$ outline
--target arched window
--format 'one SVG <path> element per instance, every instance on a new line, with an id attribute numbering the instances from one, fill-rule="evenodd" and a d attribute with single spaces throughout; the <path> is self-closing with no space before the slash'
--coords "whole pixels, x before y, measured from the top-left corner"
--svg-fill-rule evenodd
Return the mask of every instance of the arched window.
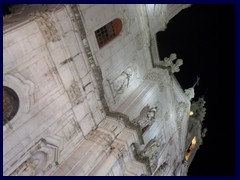
<path id="1" fill-rule="evenodd" d="M 99 47 L 100 48 L 107 44 L 108 43 L 112 40 L 119 35 L 122 29 L 122 22 L 121 20 L 117 18 L 105 25 L 99 29 L 95 31 L 96 38 L 98 43 Z"/>
<path id="2" fill-rule="evenodd" d="M 196 135 L 192 140 L 191 144 L 190 145 L 187 150 L 185 157 L 185 160 L 188 160 L 189 159 L 191 154 L 197 143 Z"/>

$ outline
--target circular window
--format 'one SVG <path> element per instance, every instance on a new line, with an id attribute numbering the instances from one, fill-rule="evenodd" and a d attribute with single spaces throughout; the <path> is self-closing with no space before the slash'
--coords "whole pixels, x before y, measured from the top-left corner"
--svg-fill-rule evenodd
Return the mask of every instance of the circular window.
<path id="1" fill-rule="evenodd" d="M 3 87 L 3 113 L 4 117 L 3 121 L 4 125 L 8 122 L 11 121 L 16 114 L 19 108 L 19 100 L 18 96 L 14 90 L 8 87 L 4 86 Z"/>

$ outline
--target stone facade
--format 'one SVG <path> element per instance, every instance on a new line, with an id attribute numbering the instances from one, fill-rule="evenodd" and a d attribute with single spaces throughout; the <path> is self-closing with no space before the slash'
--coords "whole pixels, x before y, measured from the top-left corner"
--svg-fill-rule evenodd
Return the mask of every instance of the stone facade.
<path id="1" fill-rule="evenodd" d="M 183 171 L 178 170 L 184 159 L 186 150 L 189 114 L 191 103 L 170 71 L 166 68 L 156 67 L 158 60 L 155 32 L 165 29 L 168 21 L 181 10 L 189 5 L 86 5 L 76 5 L 20 5 L 12 9 L 12 14 L 4 17 L 3 54 L 3 85 L 14 90 L 19 98 L 19 107 L 16 115 L 5 123 L 3 127 L 3 172 L 4 176 L 42 175 L 63 176 L 72 175 L 76 176 L 97 175 L 134 175 L 186 175 L 187 168 Z M 104 46 L 99 48 L 95 35 L 95 31 L 116 18 L 122 20 L 122 30 L 118 36 Z M 152 22 L 153 16 L 157 16 L 161 19 L 156 18 Z"/>

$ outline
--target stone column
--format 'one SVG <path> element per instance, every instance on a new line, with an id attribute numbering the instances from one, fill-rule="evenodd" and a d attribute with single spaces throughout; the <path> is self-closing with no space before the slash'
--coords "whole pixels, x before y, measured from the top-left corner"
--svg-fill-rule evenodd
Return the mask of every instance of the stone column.
<path id="1" fill-rule="evenodd" d="M 109 171 L 115 163 L 117 160 L 117 159 L 114 154 L 113 152 L 111 153 L 110 153 L 106 160 L 101 164 L 100 165 L 99 167 L 94 174 L 94 176 L 105 176 Z"/>

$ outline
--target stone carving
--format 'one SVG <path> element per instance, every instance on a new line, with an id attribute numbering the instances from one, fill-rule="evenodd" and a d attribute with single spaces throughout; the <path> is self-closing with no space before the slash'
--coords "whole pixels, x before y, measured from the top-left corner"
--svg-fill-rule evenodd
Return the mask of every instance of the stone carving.
<path id="1" fill-rule="evenodd" d="M 142 129 L 146 128 L 147 127 L 151 126 L 151 125 L 154 121 L 156 116 L 157 108 L 158 107 L 152 107 L 151 109 L 149 105 L 146 105 L 141 111 L 139 116 L 135 119 L 134 118 L 133 123 L 138 124 L 140 125 Z"/>
<path id="2" fill-rule="evenodd" d="M 189 88 L 184 90 L 185 94 L 188 98 L 191 102 L 191 99 L 193 99 L 195 95 L 194 90 L 194 88 Z"/>
<path id="3" fill-rule="evenodd" d="M 37 13 L 32 13 L 31 12 L 30 17 L 36 18 L 37 20 L 38 25 L 41 31 L 46 42 L 53 42 L 61 40 L 60 39 L 60 35 L 59 37 L 58 30 L 56 28 L 55 24 L 51 18 L 49 13 L 47 12 L 35 12 Z"/>
<path id="4" fill-rule="evenodd" d="M 148 156 L 149 157 L 153 155 L 155 151 L 157 151 L 161 144 L 156 138 L 155 136 L 155 138 L 149 141 L 148 144 L 147 144 L 142 152 L 143 157 L 144 156 Z"/>
<path id="5" fill-rule="evenodd" d="M 193 117 L 194 117 L 200 121 L 201 122 L 203 121 L 206 113 L 206 108 L 204 107 L 205 103 L 205 100 L 203 98 L 199 98 L 198 101 L 192 103 L 191 107 L 191 111 L 192 110 L 194 114 Z"/>
<path id="6" fill-rule="evenodd" d="M 169 69 L 171 73 L 179 72 L 180 70 L 179 66 L 180 67 L 183 63 L 183 60 L 181 59 L 177 59 L 177 57 L 175 53 L 171 53 L 173 54 L 170 54 L 169 58 L 165 57 L 164 60 L 161 65 L 164 66 L 164 67 Z M 174 65 L 174 61 L 176 61 L 175 63 Z"/>
<path id="7" fill-rule="evenodd" d="M 169 167 L 172 166 L 169 161 L 170 161 L 171 156 L 168 152 L 167 155 L 165 157 L 163 162 L 159 167 L 154 174 L 154 176 L 160 176 L 165 175 L 166 172 Z"/>
<path id="8" fill-rule="evenodd" d="M 158 86 L 160 90 L 160 92 L 163 92 L 165 87 L 164 83 L 164 79 L 161 77 L 163 77 L 162 74 L 155 72 L 151 72 L 147 74 L 144 79 L 153 81 L 157 81 L 158 82 Z"/>
<path id="9" fill-rule="evenodd" d="M 3 81 L 4 79 L 3 85 L 11 88 L 15 90 L 19 98 L 21 105 L 19 108 L 19 112 L 21 112 L 28 113 L 30 109 L 32 104 L 34 104 L 33 91 L 34 93 L 34 84 L 32 81 L 25 79 L 26 78 L 22 75 L 18 73 L 13 73 L 15 74 L 4 74 Z"/>
<path id="10" fill-rule="evenodd" d="M 39 176 L 44 175 L 44 169 L 46 168 L 47 160 L 47 154 L 45 152 L 41 151 L 37 151 L 29 158 L 20 165 L 11 175 L 12 176 Z"/>
<path id="11" fill-rule="evenodd" d="M 110 152 L 112 152 L 117 159 L 118 159 L 122 158 L 127 151 L 124 144 L 114 141 L 111 145 L 110 148 Z"/>
<path id="12" fill-rule="evenodd" d="M 137 34 L 135 38 L 137 50 L 141 50 L 143 47 L 143 41 L 142 34 L 138 34 L 138 36 Z"/>
<path id="13" fill-rule="evenodd" d="M 193 99 L 195 95 L 194 90 L 195 86 L 200 84 L 199 83 L 200 78 L 198 77 L 197 76 L 197 81 L 196 82 L 193 86 L 193 87 L 186 89 L 185 90 L 185 94 L 188 98 L 191 102 L 192 97 Z"/>
<path id="14" fill-rule="evenodd" d="M 113 141 L 113 137 L 111 135 L 98 130 L 94 130 L 92 131 L 87 135 L 86 139 L 90 140 L 102 146 L 103 146 L 104 149 L 109 148 Z"/>
<path id="15" fill-rule="evenodd" d="M 154 174 L 154 176 L 161 176 L 165 174 L 168 167 L 169 167 L 168 162 L 165 161 L 165 162 L 161 164 L 159 168 L 158 168 Z"/>
<path id="16" fill-rule="evenodd" d="M 121 73 L 121 75 L 116 78 L 113 82 L 113 89 L 116 95 L 117 94 L 122 94 L 126 88 L 128 88 L 130 80 L 132 77 L 134 73 L 133 69 L 130 67 L 128 68 L 124 71 Z"/>
<path id="17" fill-rule="evenodd" d="M 80 88 L 79 89 L 78 84 L 75 80 L 71 85 L 67 92 L 68 92 L 68 93 L 72 106 L 75 106 L 79 104 L 83 101 L 82 96 L 82 94 Z"/>
<path id="18" fill-rule="evenodd" d="M 158 162 L 158 158 L 161 151 L 162 146 L 163 148 L 164 143 L 161 136 L 155 136 L 154 138 L 149 141 L 145 147 L 141 152 L 140 154 L 143 156 L 147 156 L 149 158 L 150 166 L 152 171 L 156 169 Z"/>
<path id="19" fill-rule="evenodd" d="M 177 125 L 178 131 L 180 138 L 181 136 L 182 127 L 182 123 L 184 116 L 185 112 L 187 112 L 188 106 L 185 102 L 178 102 L 178 104 L 176 105 L 176 109 Z"/>
<path id="20" fill-rule="evenodd" d="M 202 132 L 201 136 L 204 137 L 206 136 L 207 129 L 205 127 Z"/>

